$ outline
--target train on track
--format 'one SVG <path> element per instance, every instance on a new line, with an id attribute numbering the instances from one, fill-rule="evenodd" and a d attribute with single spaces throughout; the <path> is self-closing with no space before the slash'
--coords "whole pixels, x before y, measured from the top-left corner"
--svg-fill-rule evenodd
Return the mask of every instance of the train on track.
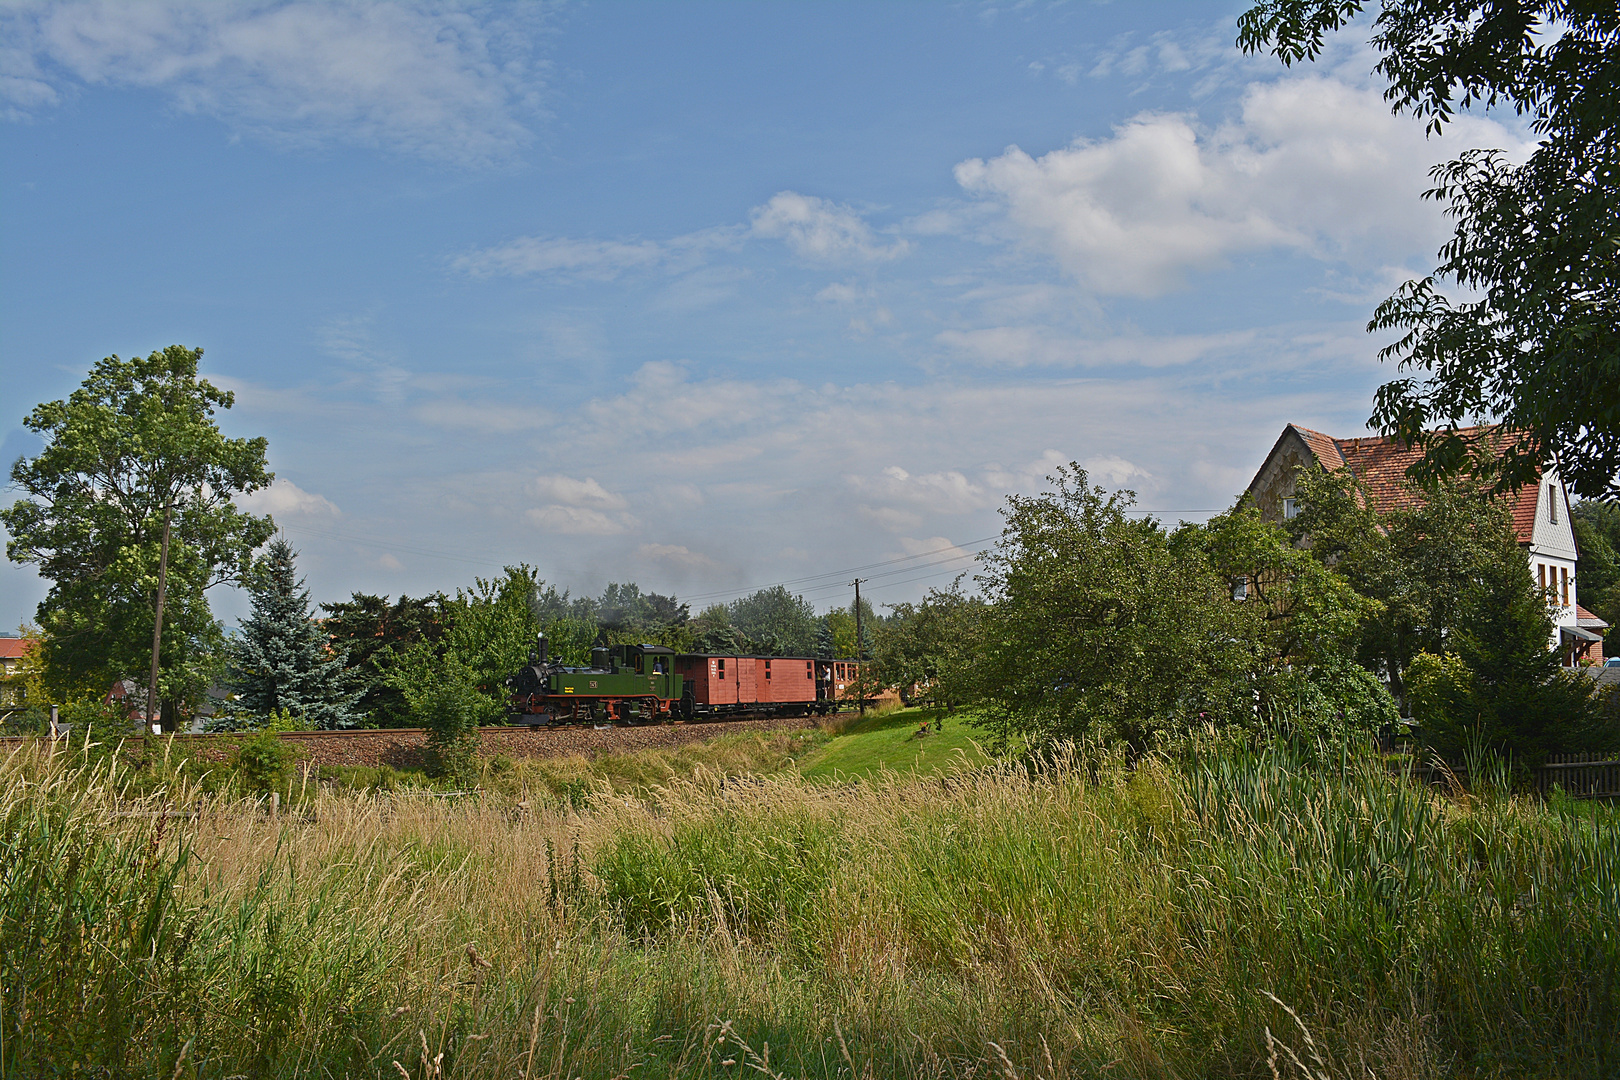
<path id="1" fill-rule="evenodd" d="M 533 726 L 643 724 L 750 716 L 800 716 L 826 713 L 859 705 L 860 662 L 812 658 L 678 653 L 667 647 L 645 644 L 593 648 L 590 667 L 573 667 L 548 659 L 545 636 L 541 634 L 528 662 L 505 682 L 509 690 L 509 718 L 512 723 Z"/>

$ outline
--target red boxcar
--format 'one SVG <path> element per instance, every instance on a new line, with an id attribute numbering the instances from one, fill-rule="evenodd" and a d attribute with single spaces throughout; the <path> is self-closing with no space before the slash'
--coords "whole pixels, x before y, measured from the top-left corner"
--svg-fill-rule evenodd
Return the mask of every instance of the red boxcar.
<path id="1" fill-rule="evenodd" d="M 810 658 L 683 654 L 676 658 L 674 671 L 686 680 L 686 693 L 690 704 L 683 704 L 683 710 L 698 716 L 748 712 L 783 713 L 803 713 L 826 710 L 818 704 L 825 701 L 817 677 L 818 662 Z"/>

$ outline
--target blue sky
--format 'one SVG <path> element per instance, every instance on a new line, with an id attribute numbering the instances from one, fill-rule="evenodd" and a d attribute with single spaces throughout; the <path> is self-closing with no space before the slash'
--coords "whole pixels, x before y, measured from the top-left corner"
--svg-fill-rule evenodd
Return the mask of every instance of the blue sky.
<path id="1" fill-rule="evenodd" d="M 1293 70 L 1234 50 L 1236 3 L 496 5 L 10 3 L 0 9 L 0 443 L 6 464 L 38 448 L 19 421 L 35 403 L 68 395 L 98 357 L 202 345 L 206 375 L 238 396 L 222 427 L 268 437 L 276 487 L 250 500 L 286 527 L 317 600 L 448 589 L 522 560 L 576 593 L 626 579 L 703 604 L 784 580 L 823 607 L 848 600 L 849 568 L 875 563 L 874 602 L 910 599 L 971 565 L 962 555 L 999 530 L 998 506 L 1070 460 L 1174 521 L 1229 505 L 1287 421 L 1358 435 L 1383 371 L 1363 326 L 1376 300 L 1432 263 L 1445 223 L 1419 196 L 1428 166 L 1474 144 L 1522 150 L 1523 131 L 1467 116 L 1436 141 L 1381 102 L 1361 32 L 1342 34 L 1321 62 Z M 29 617 L 45 588 L 29 566 L 0 568 L 0 622 Z M 241 596 L 220 594 L 214 607 L 230 622 L 246 611 Z"/>

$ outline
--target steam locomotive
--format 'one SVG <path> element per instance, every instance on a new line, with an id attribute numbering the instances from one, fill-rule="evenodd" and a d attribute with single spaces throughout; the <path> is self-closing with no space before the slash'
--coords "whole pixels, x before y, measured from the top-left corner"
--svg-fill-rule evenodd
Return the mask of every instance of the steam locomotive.
<path id="1" fill-rule="evenodd" d="M 860 663 L 800 657 L 680 654 L 664 646 L 645 644 L 593 648 L 590 667 L 570 667 L 548 658 L 545 635 L 540 635 L 526 665 L 505 681 L 510 692 L 509 718 L 512 723 L 533 726 L 639 724 L 748 716 L 825 714 L 857 703 Z"/>

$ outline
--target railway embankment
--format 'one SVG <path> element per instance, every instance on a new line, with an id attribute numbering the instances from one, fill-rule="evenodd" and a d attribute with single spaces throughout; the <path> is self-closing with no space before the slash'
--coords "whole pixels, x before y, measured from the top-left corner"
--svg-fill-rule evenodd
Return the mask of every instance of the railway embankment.
<path id="1" fill-rule="evenodd" d="M 754 719 L 603 728 L 562 728 L 488 727 L 479 729 L 481 755 L 503 754 L 516 758 L 591 757 L 679 747 L 728 734 L 805 729 L 832 722 L 836 717 L 770 717 Z M 409 768 L 423 764 L 426 733 L 424 729 L 353 729 L 340 731 L 284 732 L 278 736 L 295 748 L 300 762 L 321 766 L 349 766 Z M 190 754 L 218 761 L 228 761 L 243 736 L 238 734 L 104 735 L 92 731 L 92 738 L 103 743 L 122 739 L 127 750 L 137 756 L 163 752 L 166 744 Z M 0 737 L 0 756 L 37 739 L 33 737 Z"/>

